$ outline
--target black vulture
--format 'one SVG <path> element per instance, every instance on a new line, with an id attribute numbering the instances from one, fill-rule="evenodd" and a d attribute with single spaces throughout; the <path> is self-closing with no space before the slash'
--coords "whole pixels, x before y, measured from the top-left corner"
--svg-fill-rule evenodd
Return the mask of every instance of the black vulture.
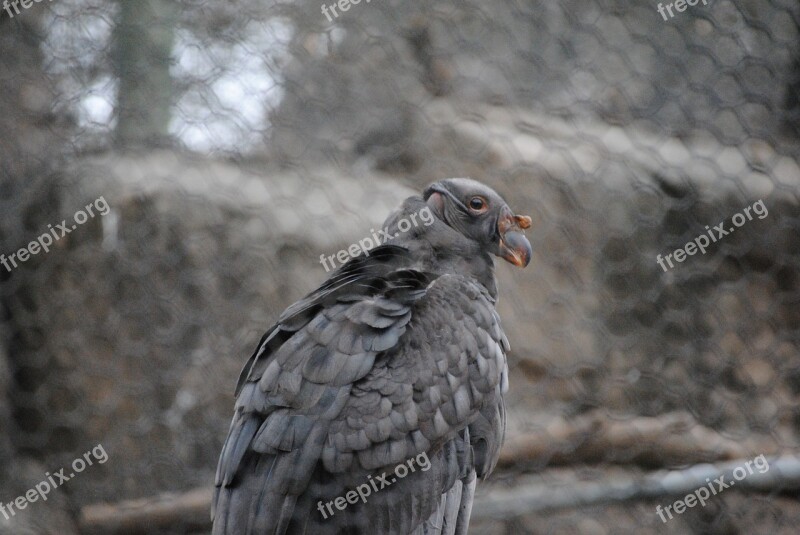
<path id="1" fill-rule="evenodd" d="M 496 191 L 472 179 L 458 178 L 433 182 L 421 196 L 408 197 L 384 222 L 388 241 L 350 259 L 309 295 L 288 308 L 262 338 L 238 379 L 234 417 L 219 460 L 212 511 L 214 535 L 466 534 L 477 477 L 484 478 L 494 469 L 505 432 L 504 393 L 508 390 L 507 343 L 495 307 L 497 291 L 492 254 L 523 268 L 529 263 L 532 247 L 521 231 L 531 226 L 530 217 L 515 215 Z"/>

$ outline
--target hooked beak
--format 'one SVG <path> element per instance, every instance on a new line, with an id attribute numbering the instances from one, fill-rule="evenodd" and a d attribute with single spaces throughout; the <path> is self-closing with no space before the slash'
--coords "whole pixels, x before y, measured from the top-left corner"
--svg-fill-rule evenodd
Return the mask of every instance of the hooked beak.
<path id="1" fill-rule="evenodd" d="M 514 215 L 510 210 L 506 208 L 498 221 L 498 232 L 500 236 L 499 249 L 499 256 L 516 266 L 524 268 L 529 264 L 532 254 L 532 249 L 528 240 L 521 231 L 530 228 L 532 222 L 530 217 L 524 216 Z"/>

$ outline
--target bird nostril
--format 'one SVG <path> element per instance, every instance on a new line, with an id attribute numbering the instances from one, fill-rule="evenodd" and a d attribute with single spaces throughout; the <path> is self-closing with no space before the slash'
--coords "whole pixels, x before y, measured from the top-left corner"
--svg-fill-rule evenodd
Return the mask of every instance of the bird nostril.
<path id="1" fill-rule="evenodd" d="M 515 228 L 522 229 L 522 230 L 530 228 L 532 224 L 532 220 L 529 216 L 515 215 L 508 210 L 507 213 L 503 213 L 500 218 L 497 225 L 498 231 L 501 236 L 507 232 Z"/>
<path id="2" fill-rule="evenodd" d="M 518 215 L 514 216 L 518 226 L 522 229 L 527 229 L 531 227 L 532 221 L 531 217 L 527 216 Z"/>

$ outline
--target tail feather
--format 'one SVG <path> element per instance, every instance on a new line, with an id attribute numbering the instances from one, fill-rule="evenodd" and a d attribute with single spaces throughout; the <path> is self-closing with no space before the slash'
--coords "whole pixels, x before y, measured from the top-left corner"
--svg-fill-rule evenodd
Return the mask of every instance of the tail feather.
<path id="1" fill-rule="evenodd" d="M 477 480 L 476 470 L 472 470 L 465 481 L 462 493 L 459 514 L 454 535 L 467 535 Z"/>
<path id="2" fill-rule="evenodd" d="M 439 504 L 433 513 L 423 525 L 423 535 L 441 535 L 442 533 L 444 513 L 449 492 L 443 494 Z"/>
<path id="3" fill-rule="evenodd" d="M 463 484 L 459 479 L 446 494 L 446 503 L 444 509 L 442 535 L 455 535 L 458 518 L 460 513 L 462 496 Z"/>
<path id="4" fill-rule="evenodd" d="M 293 519 L 295 507 L 297 500 L 297 496 L 290 495 L 285 497 L 281 508 L 280 515 L 278 519 L 276 533 L 279 534 L 283 534 L 288 533 L 289 522 Z"/>

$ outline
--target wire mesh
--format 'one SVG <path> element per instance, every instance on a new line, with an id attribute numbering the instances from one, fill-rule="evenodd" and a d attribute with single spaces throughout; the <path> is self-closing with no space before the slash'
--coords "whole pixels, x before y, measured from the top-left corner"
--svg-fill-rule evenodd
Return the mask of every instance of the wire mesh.
<path id="1" fill-rule="evenodd" d="M 94 505 L 209 488 L 230 419 L 237 375 L 259 338 L 284 309 L 328 276 L 320 260 L 369 235 L 398 203 L 438 178 L 469 175 L 496 188 L 517 212 L 532 215 L 534 259 L 525 271 L 498 264 L 501 318 L 512 346 L 507 441 L 498 470 L 479 489 L 471 533 L 794 533 L 799 516 L 797 479 L 726 491 L 663 522 L 657 511 L 688 493 L 642 490 L 641 479 L 658 471 L 796 453 L 800 434 L 800 207 L 800 5 L 791 0 L 706 0 L 636 3 L 614 0 L 543 2 L 252 1 L 65 0 L 49 3 L 12 3 L 0 12 L 0 246 L 7 259 L 63 221 L 72 228 L 45 250 L 0 271 L 3 320 L 0 330 L 0 503 L 7 504 L 99 444 L 109 454 L 39 501 L 0 521 L 0 533 L 122 533 L 123 513 L 99 520 Z M 142 507 L 132 532 L 207 533 L 210 526 L 202 506 L 161 526 Z M 545 508 L 523 499 L 532 488 L 564 492 L 567 504 Z M 523 504 L 507 515 L 489 514 L 493 496 L 508 491 Z M 102 197 L 109 208 L 81 223 L 76 213 Z M 600 498 L 577 498 L 598 484 Z M 624 498 L 608 492 L 616 481 Z"/>

